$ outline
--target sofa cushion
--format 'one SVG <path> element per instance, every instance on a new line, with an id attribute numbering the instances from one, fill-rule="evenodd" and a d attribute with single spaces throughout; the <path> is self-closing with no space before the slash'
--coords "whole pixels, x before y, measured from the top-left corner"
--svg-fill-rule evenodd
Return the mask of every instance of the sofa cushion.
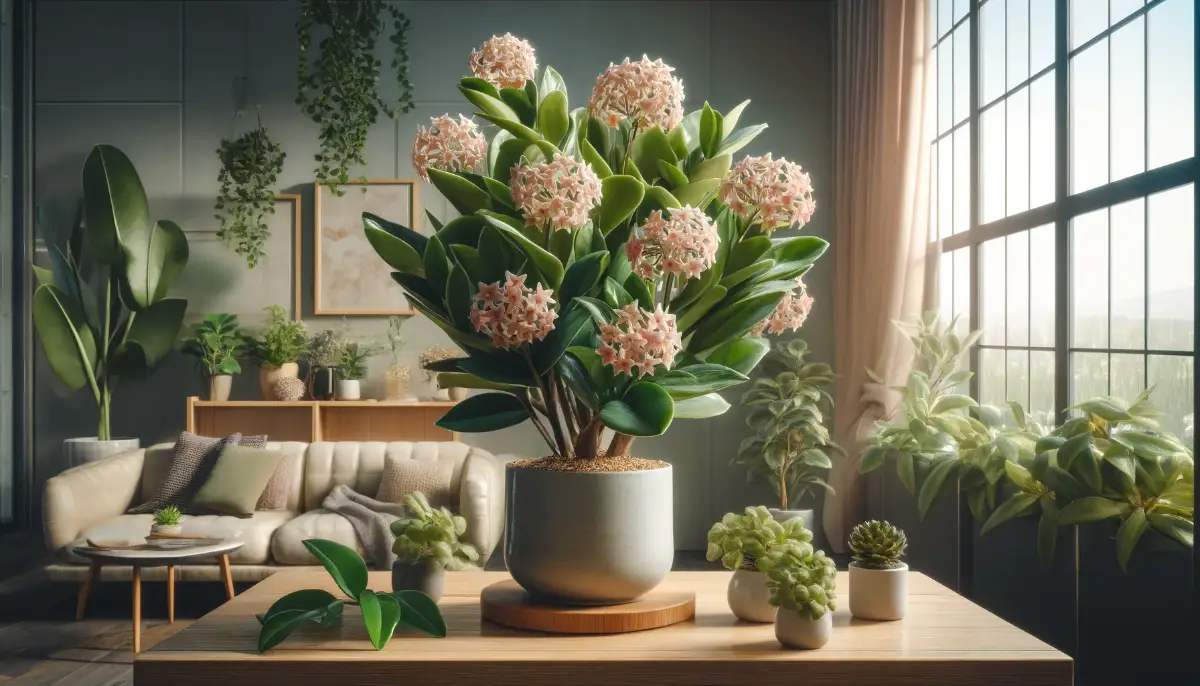
<path id="1" fill-rule="evenodd" d="M 330 540 L 345 545 L 362 555 L 364 550 L 349 520 L 337 513 L 322 508 L 303 513 L 281 526 L 275 534 L 271 547 L 272 558 L 279 565 L 312 565 L 320 563 L 303 544 L 303 540 L 317 538 Z M 255 515 L 257 517 L 265 513 L 260 512 Z"/>
<path id="2" fill-rule="evenodd" d="M 286 504 L 282 507 L 265 507 L 261 497 L 256 509 L 265 510 L 281 509 L 296 512 L 300 510 L 302 499 L 303 466 L 308 443 L 290 442 L 269 442 L 264 447 L 269 450 L 277 450 L 284 453 L 284 457 L 264 492 L 264 496 L 280 482 L 286 487 Z M 145 455 L 140 494 L 138 502 L 145 502 L 151 499 L 161 490 L 163 482 L 171 464 L 173 447 L 172 443 L 160 443 L 145 449 Z M 272 498 L 271 503 L 276 505 L 277 501 Z"/>
<path id="3" fill-rule="evenodd" d="M 192 509 L 200 509 L 216 514 L 224 514 L 248 518 L 255 510 L 257 502 L 267 486 L 283 456 L 281 452 L 230 445 L 224 448 L 205 483 L 200 487 L 192 501 Z"/>
<path id="4" fill-rule="evenodd" d="M 238 443 L 243 434 L 237 433 L 224 437 L 205 437 L 183 430 L 174 445 L 171 462 L 158 489 L 141 503 L 129 509 L 127 514 L 149 514 L 168 505 L 176 505 L 182 509 L 206 477 L 217 457 L 225 446 Z"/>
<path id="5" fill-rule="evenodd" d="M 453 486 L 451 502 L 446 504 L 452 510 L 458 507 L 458 485 L 461 481 L 463 466 L 471 447 L 459 442 L 320 442 L 309 445 L 305 459 L 303 510 L 317 510 L 335 485 L 347 485 L 359 493 L 369 496 L 378 493 L 387 460 L 434 461 L 451 462 L 454 466 L 450 482 Z"/>
<path id="6" fill-rule="evenodd" d="M 416 491 L 423 493 L 431 505 L 438 507 L 448 506 L 457 500 L 457 490 L 452 480 L 456 465 L 451 460 L 421 461 L 393 456 L 388 456 L 379 490 L 375 496 L 376 500 L 391 503 L 402 503 L 404 496 Z"/>
<path id="7" fill-rule="evenodd" d="M 293 512 L 281 511 L 268 512 L 256 512 L 252 517 L 246 518 L 213 515 L 184 517 L 182 522 L 184 534 L 197 534 L 243 541 L 245 545 L 229 554 L 231 564 L 267 564 L 270 559 L 272 537 L 280 527 L 295 516 Z M 73 547 L 86 545 L 87 539 L 113 541 L 142 542 L 148 534 L 153 520 L 153 515 L 131 515 L 125 514 L 105 521 L 84 531 L 76 542 L 62 550 L 66 560 L 87 564 L 88 560 L 73 553 Z"/>

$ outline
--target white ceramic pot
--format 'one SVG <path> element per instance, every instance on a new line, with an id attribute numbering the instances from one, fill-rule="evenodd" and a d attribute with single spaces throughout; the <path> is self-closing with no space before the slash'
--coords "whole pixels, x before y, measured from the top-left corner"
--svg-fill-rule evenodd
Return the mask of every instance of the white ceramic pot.
<path id="1" fill-rule="evenodd" d="M 460 402 L 466 399 L 468 392 L 466 388 L 455 387 L 447 389 L 449 400 L 456 402 Z"/>
<path id="2" fill-rule="evenodd" d="M 436 389 L 430 398 L 435 401 L 441 401 L 445 402 L 450 400 L 450 394 L 448 389 Z"/>
<path id="3" fill-rule="evenodd" d="M 833 632 L 832 612 L 826 612 L 820 619 L 814 620 L 797 612 L 781 609 L 778 613 L 775 620 L 775 634 L 778 641 L 786 647 L 809 650 L 817 649 L 825 645 L 829 640 Z"/>
<path id="4" fill-rule="evenodd" d="M 228 374 L 221 374 L 208 377 L 208 401 L 226 402 L 229 398 L 232 386 L 233 376 Z"/>
<path id="5" fill-rule="evenodd" d="M 183 533 L 183 529 L 182 524 L 168 525 L 163 525 L 155 523 L 151 525 L 151 535 L 178 535 Z"/>
<path id="6" fill-rule="evenodd" d="M 814 526 L 814 515 L 812 509 L 792 510 L 783 510 L 775 508 L 768 508 L 769 512 L 776 521 L 782 523 L 794 518 L 799 517 L 803 519 L 805 528 L 811 531 L 815 531 Z"/>
<path id="7" fill-rule="evenodd" d="M 865 569 L 852 562 L 849 566 L 849 605 L 852 615 L 861 619 L 890 621 L 902 619 L 906 615 L 908 566 L 905 564 L 893 569 Z"/>
<path id="8" fill-rule="evenodd" d="M 361 382 L 357 379 L 339 379 L 335 382 L 336 396 L 338 400 L 357 400 L 361 398 Z"/>
<path id="9" fill-rule="evenodd" d="M 271 367 L 262 367 L 260 371 L 260 388 L 263 400 L 277 400 L 274 391 L 276 382 L 283 377 L 298 378 L 299 366 L 297 362 L 284 363 L 284 364 L 277 368 Z"/>
<path id="10" fill-rule="evenodd" d="M 739 619 L 750 622 L 769 623 L 775 621 L 777 608 L 768 603 L 770 595 L 766 584 L 767 576 L 762 572 L 739 569 L 734 571 L 727 590 L 727 599 L 731 610 Z"/>
<path id="11" fill-rule="evenodd" d="M 97 461 L 113 455 L 138 449 L 140 445 L 140 440 L 136 438 L 123 438 L 108 440 L 100 440 L 96 437 L 68 438 L 62 443 L 67 466 L 74 467 L 85 463 Z"/>
<path id="12" fill-rule="evenodd" d="M 560 604 L 605 605 L 634 601 L 659 585 L 668 575 L 674 559 L 672 490 L 672 470 L 669 465 L 661 469 L 621 472 L 574 472 L 506 467 L 504 559 L 513 579 L 538 600 Z"/>

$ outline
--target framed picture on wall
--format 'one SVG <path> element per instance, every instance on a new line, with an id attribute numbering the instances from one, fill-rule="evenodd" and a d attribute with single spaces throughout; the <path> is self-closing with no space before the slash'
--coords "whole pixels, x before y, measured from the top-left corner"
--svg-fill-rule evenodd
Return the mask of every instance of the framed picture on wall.
<path id="1" fill-rule="evenodd" d="M 392 269 L 375 252 L 365 237 L 361 213 L 369 212 L 407 226 L 414 226 L 418 210 L 418 184 L 411 180 L 368 180 L 344 184 L 345 195 L 337 196 L 319 182 L 315 184 L 313 284 L 313 315 L 369 316 L 414 315 L 401 288 L 391 277 Z"/>

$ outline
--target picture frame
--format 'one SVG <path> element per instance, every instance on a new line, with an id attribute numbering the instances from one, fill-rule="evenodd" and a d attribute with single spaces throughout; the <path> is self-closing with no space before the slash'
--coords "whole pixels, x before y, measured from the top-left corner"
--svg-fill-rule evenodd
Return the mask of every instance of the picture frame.
<path id="1" fill-rule="evenodd" d="M 364 235 L 361 216 L 365 211 L 411 227 L 415 226 L 419 210 L 419 184 L 414 180 L 401 179 L 379 180 L 373 179 L 343 183 L 344 195 L 336 196 L 320 182 L 314 184 L 313 280 L 313 316 L 406 316 L 415 314 L 401 288 L 391 278 L 391 268 L 379 258 Z"/>

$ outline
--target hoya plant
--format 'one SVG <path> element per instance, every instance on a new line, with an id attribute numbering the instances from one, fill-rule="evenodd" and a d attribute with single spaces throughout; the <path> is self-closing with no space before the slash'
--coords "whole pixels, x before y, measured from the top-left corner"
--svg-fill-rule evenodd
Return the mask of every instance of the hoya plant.
<path id="1" fill-rule="evenodd" d="M 598 77 L 586 107 L 570 109 L 565 81 L 549 66 L 537 78 L 535 53 L 528 42 L 508 34 L 490 39 L 472 53 L 458 89 L 478 111 L 473 116 L 497 129 L 489 141 L 473 119 L 443 116 L 418 129 L 412 155 L 414 168 L 440 191 L 461 216 L 443 222 L 431 216 L 432 232 L 426 235 L 373 214 L 364 214 L 366 236 L 413 304 L 462 348 L 465 357 L 435 364 L 440 386 L 483 389 L 449 411 L 438 425 L 457 432 L 491 431 L 530 421 L 557 456 L 591 459 L 604 454 L 625 456 L 634 437 L 662 435 L 675 418 L 710 418 L 730 407 L 717 392 L 744 381 L 770 347 L 758 332 L 780 333 L 798 327 L 811 304 L 800 292 L 799 279 L 828 247 L 821 238 L 783 234 L 806 225 L 815 210 L 811 180 L 799 165 L 769 155 L 732 160 L 766 125 L 738 126 L 748 101 L 722 114 L 708 105 L 685 114 L 682 83 L 662 61 L 645 58 L 611 65 Z M 615 433 L 605 448 L 601 439 L 606 427 Z"/>
<path id="2" fill-rule="evenodd" d="M 728 513 L 709 530 L 706 557 L 710 562 L 720 561 L 725 568 L 732 570 L 766 571 L 762 563 L 773 548 L 789 541 L 809 544 L 814 536 L 804 525 L 803 518 L 797 517 L 782 523 L 775 520 L 765 506 L 746 507 L 743 515 Z"/>

